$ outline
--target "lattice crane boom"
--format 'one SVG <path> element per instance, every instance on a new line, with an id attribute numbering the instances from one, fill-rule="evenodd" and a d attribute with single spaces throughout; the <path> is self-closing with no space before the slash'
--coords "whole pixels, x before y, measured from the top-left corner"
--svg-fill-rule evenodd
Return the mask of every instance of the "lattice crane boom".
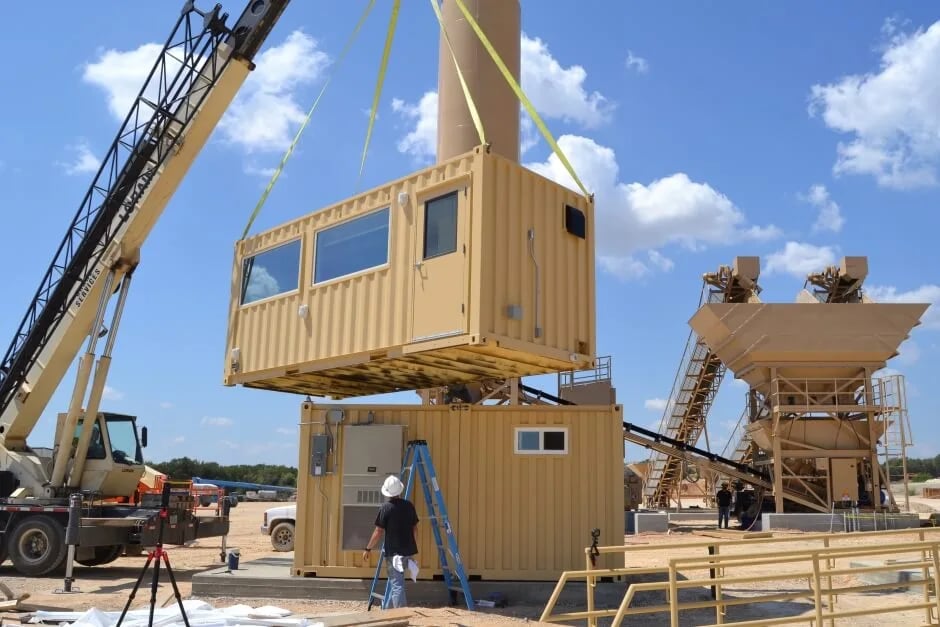
<path id="1" fill-rule="evenodd" d="M 70 441 L 82 411 L 95 416 L 131 274 L 139 262 L 140 248 L 253 67 L 253 58 L 288 5 L 290 0 L 250 0 L 234 25 L 227 26 L 228 16 L 217 3 L 210 11 L 200 11 L 192 1 L 185 2 L 177 20 L 93 180 L 0 363 L 0 451 L 27 451 L 26 439 L 86 341 L 65 425 L 59 431 L 58 453 L 51 487 L 60 487 L 71 447 L 62 445 Z M 85 406 L 86 394 L 99 337 L 110 332 Z M 115 293 L 119 295 L 111 328 L 103 329 L 104 314 Z M 90 429 L 84 429 L 75 457 L 80 468 Z"/>

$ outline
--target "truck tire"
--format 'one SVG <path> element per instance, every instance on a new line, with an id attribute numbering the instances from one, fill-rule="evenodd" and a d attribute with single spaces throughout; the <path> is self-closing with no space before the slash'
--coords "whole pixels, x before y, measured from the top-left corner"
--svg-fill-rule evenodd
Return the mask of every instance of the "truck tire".
<path id="1" fill-rule="evenodd" d="M 93 558 L 81 560 L 76 558 L 76 562 L 84 566 L 91 567 L 103 565 L 113 562 L 121 556 L 124 550 L 124 545 L 111 545 L 109 546 L 99 546 L 94 549 L 95 554 Z"/>
<path id="2" fill-rule="evenodd" d="M 17 524 L 8 537 L 8 551 L 12 562 L 17 571 L 28 576 L 44 576 L 58 569 L 63 565 L 67 555 L 67 547 L 64 541 L 65 531 L 61 522 L 49 516 L 41 515 L 27 517 Z"/>
<path id="3" fill-rule="evenodd" d="M 8 557 L 6 547 L 6 537 L 0 534 L 0 565 L 1 567 Z"/>
<path id="4" fill-rule="evenodd" d="M 295 527 L 293 522 L 285 521 L 275 525 L 271 532 L 271 540 L 274 550 L 280 552 L 288 552 L 294 550 L 294 535 Z"/>

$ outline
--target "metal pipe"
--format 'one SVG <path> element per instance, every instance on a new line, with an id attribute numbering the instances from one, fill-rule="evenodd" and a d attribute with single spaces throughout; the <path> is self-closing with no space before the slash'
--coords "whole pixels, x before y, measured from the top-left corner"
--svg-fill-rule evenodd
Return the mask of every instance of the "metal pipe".
<path id="1" fill-rule="evenodd" d="M 476 108 L 492 151 L 515 162 L 519 160 L 520 105 L 518 99 L 457 5 L 456 0 L 443 0 L 441 10 L 443 23 Z M 439 163 L 472 150 L 480 143 L 449 48 L 442 31 L 439 44 L 437 159 Z M 519 0 L 462 0 L 465 7 L 479 25 L 515 80 L 519 82 L 521 55 L 521 13 Z"/>

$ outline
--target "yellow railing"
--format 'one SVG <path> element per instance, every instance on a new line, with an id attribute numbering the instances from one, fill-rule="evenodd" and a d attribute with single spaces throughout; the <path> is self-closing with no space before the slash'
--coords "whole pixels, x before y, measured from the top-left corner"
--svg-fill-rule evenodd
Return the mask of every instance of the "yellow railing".
<path id="1" fill-rule="evenodd" d="M 586 549 L 586 569 L 562 574 L 540 618 L 541 622 L 586 620 L 589 627 L 596 627 L 598 618 L 613 618 L 612 627 L 617 627 L 627 615 L 669 613 L 672 625 L 678 625 L 679 612 L 715 607 L 717 624 L 763 625 L 810 622 L 822 627 L 822 621 L 853 616 L 925 609 L 928 625 L 940 619 L 940 599 L 936 596 L 940 585 L 940 551 L 940 528 L 918 528 L 874 532 L 805 534 L 732 540 L 713 539 L 708 541 L 670 544 L 597 547 L 593 554 L 623 554 L 625 562 L 638 553 L 670 551 L 660 566 L 598 569 L 592 566 L 592 549 Z M 836 612 L 835 605 L 838 594 L 859 593 L 923 585 L 925 599 L 918 604 L 904 600 L 902 604 Z M 724 620 L 727 607 L 793 599 L 810 599 L 814 614 L 729 623 Z M 638 575 L 661 575 L 665 580 L 630 584 L 616 609 L 595 609 L 594 589 L 598 580 Z M 920 567 L 924 580 L 840 587 L 834 585 L 833 577 L 874 572 L 896 572 Z M 723 597 L 722 586 L 805 579 L 808 584 L 806 590 L 731 598 Z M 586 611 L 554 614 L 553 610 L 566 583 L 580 580 L 586 581 Z M 893 559 L 903 554 L 919 555 L 914 559 L 858 568 L 837 567 L 837 560 L 891 555 Z M 663 591 L 667 602 L 659 605 L 631 607 L 637 593 Z M 711 587 L 712 599 L 705 601 L 679 601 L 679 589 Z M 767 545 L 800 543 L 822 544 L 822 546 L 783 551 L 773 549 Z M 774 574 L 753 574 L 739 571 L 774 565 Z M 676 555 L 688 549 L 707 549 L 708 555 Z M 698 571 L 708 571 L 708 577 L 679 579 L 679 574 L 688 575 Z M 831 546 L 843 542 L 856 543 L 875 541 L 875 546 Z M 900 536 L 913 536 L 918 539 L 900 543 L 892 542 Z M 736 547 L 745 547 L 746 553 L 728 553 Z"/>

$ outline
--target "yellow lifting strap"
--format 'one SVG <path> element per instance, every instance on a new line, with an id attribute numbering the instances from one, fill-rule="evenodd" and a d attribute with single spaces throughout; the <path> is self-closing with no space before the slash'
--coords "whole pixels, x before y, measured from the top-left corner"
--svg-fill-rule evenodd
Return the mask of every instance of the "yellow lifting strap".
<path id="1" fill-rule="evenodd" d="M 299 141 L 300 137 L 307 126 L 323 95 L 332 78 L 332 73 L 325 82 L 321 90 L 307 114 L 305 119 L 274 172 L 267 186 L 251 214 L 240 239 L 245 239 L 252 225 L 269 195 Z M 334 68 L 338 68 L 347 54 L 375 3 L 375 0 L 369 0 L 352 33 L 346 43 L 340 55 Z"/>
<path id="2" fill-rule="evenodd" d="M 442 14 L 437 0 L 430 0 L 430 2 L 440 25 L 442 33 L 453 60 L 456 71 L 474 124 L 478 135 L 480 144 L 483 145 L 487 144 L 482 122 L 459 64 L 448 34 L 444 25 Z"/>
<path id="3" fill-rule="evenodd" d="M 459 8 L 473 29 L 490 56 L 516 94 L 528 114 L 533 120 L 547 142 L 566 168 L 568 172 L 586 197 L 590 197 L 591 195 L 578 177 L 564 153 L 557 144 L 533 106 L 496 51 L 476 21 L 467 9 L 462 0 L 455 0 Z"/>
<path id="4" fill-rule="evenodd" d="M 400 0 L 394 0 L 384 48 L 374 93 L 373 102 L 370 111 L 369 122 L 361 160 L 359 175 L 357 182 L 357 188 L 363 172 L 369 143 L 386 73 L 400 8 Z"/>

